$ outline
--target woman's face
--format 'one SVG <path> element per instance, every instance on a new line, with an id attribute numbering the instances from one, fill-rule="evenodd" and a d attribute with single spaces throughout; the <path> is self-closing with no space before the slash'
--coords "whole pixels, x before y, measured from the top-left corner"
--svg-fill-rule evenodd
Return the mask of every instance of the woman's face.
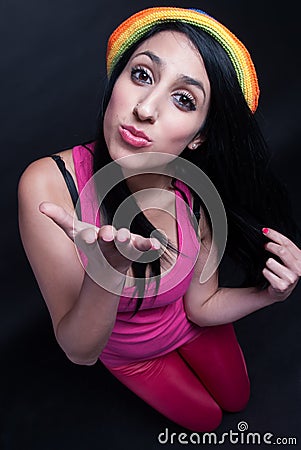
<path id="1" fill-rule="evenodd" d="M 197 135 L 200 127 L 204 122 L 208 111 L 210 100 L 210 85 L 203 61 L 198 51 L 191 42 L 184 34 L 173 31 L 162 31 L 142 43 L 136 50 L 116 82 L 104 118 L 104 134 L 111 158 L 115 160 L 129 155 L 142 154 L 144 163 L 148 162 L 148 155 L 167 153 L 171 156 L 179 156 L 187 145 L 192 149 L 200 145 L 203 137 Z"/>

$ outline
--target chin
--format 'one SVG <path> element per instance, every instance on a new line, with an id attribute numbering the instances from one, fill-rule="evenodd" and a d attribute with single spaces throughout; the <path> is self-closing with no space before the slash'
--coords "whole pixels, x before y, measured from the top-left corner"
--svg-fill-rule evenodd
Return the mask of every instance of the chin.
<path id="1" fill-rule="evenodd" d="M 136 171 L 137 176 L 138 174 L 149 173 L 151 170 L 155 173 L 166 174 L 166 166 L 176 158 L 176 155 L 166 153 L 149 151 L 145 150 L 138 149 L 129 153 L 123 156 L 116 159 L 114 158 L 115 162 L 119 165 L 124 169 L 131 171 Z"/>

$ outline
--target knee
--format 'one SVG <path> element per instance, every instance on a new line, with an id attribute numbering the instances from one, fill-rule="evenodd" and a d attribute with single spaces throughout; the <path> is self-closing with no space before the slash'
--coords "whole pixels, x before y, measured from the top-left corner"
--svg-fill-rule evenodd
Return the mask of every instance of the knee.
<path id="1" fill-rule="evenodd" d="M 190 430 L 196 432 L 211 432 L 218 428 L 222 421 L 222 417 L 223 415 L 222 410 L 219 405 L 212 401 L 212 404 L 206 408 L 202 407 L 201 411 L 194 411 L 193 417 L 187 418 L 189 420 L 184 424 L 183 422 L 181 425 Z"/>
<path id="2" fill-rule="evenodd" d="M 223 415 L 222 410 L 217 404 L 213 406 L 215 407 L 211 409 L 210 414 L 208 417 L 209 419 L 207 426 L 202 430 L 200 431 L 207 432 L 208 432 L 216 430 L 220 425 L 221 424 Z"/>
<path id="3" fill-rule="evenodd" d="M 245 387 L 238 392 L 236 392 L 230 397 L 223 402 L 223 404 L 220 404 L 221 408 L 225 411 L 230 412 L 237 412 L 241 411 L 245 409 L 249 401 L 250 397 L 250 383 L 247 383 Z"/>

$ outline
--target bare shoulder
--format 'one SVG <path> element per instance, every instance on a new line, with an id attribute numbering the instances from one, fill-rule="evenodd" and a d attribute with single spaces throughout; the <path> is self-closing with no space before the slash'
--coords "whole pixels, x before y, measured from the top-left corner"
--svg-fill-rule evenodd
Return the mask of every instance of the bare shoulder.
<path id="1" fill-rule="evenodd" d="M 18 189 L 18 193 L 19 201 L 24 200 L 37 199 L 42 196 L 44 200 L 55 202 L 69 209 L 73 208 L 68 190 L 62 175 L 55 162 L 49 155 L 38 159 L 30 163 L 23 172 L 19 180 Z M 72 173 L 75 183 L 74 166 L 72 160 L 72 150 L 64 150 L 66 151 L 54 153 L 57 155 L 61 156 L 65 163 L 67 169 Z"/>
<path id="2" fill-rule="evenodd" d="M 50 155 L 35 160 L 28 164 L 28 165 L 24 170 L 22 174 L 21 179 L 22 180 L 33 177 L 37 181 L 45 181 L 43 182 L 51 181 L 53 174 L 57 173 L 57 166 L 55 162 Z M 72 158 L 72 149 L 71 149 L 60 152 L 56 152 L 51 155 L 57 155 L 61 157 L 65 163 L 67 169 L 74 173 L 74 166 Z"/>

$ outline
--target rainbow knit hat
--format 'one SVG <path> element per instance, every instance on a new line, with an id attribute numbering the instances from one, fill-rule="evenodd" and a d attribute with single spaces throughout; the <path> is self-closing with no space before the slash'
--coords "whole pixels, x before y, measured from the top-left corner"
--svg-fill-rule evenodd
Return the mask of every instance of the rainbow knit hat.
<path id="1" fill-rule="evenodd" d="M 107 72 L 109 77 L 122 54 L 141 38 L 157 24 L 162 23 L 179 21 L 193 25 L 205 31 L 218 41 L 227 53 L 234 67 L 243 93 L 251 111 L 255 112 L 258 104 L 259 92 L 258 82 L 255 68 L 250 55 L 246 48 L 238 38 L 223 25 L 203 11 L 195 9 L 188 9 L 173 7 L 156 7 L 143 10 L 133 15 L 116 28 L 109 38 L 107 49 Z"/>

